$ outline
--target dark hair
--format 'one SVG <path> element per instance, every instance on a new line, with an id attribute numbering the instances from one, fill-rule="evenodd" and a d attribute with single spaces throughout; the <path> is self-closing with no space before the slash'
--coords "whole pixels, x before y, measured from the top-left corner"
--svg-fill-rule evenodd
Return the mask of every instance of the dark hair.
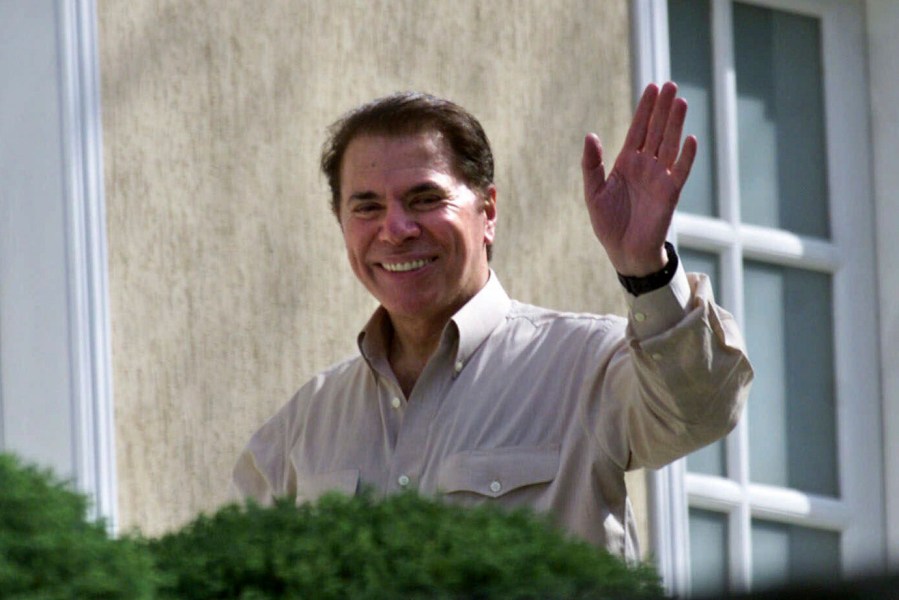
<path id="1" fill-rule="evenodd" d="M 415 92 L 402 92 L 371 101 L 351 111 L 330 126 L 328 138 L 323 146 L 320 167 L 327 178 L 331 193 L 331 208 L 339 220 L 340 198 L 340 179 L 343 156 L 350 142 L 359 135 L 403 136 L 431 130 L 441 133 L 453 152 L 452 163 L 458 177 L 476 192 L 483 194 L 493 182 L 494 174 L 493 156 L 486 134 L 477 119 L 462 107 L 450 101 L 427 94 Z"/>

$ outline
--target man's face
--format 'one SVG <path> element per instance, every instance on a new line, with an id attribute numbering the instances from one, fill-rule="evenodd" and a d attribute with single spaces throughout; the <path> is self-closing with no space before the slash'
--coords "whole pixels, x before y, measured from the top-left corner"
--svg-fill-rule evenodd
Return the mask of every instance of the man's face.
<path id="1" fill-rule="evenodd" d="M 395 320 L 402 320 L 440 327 L 485 284 L 489 276 L 486 246 L 493 242 L 495 227 L 495 190 L 492 186 L 485 195 L 478 194 L 457 177 L 452 166 L 451 150 L 438 132 L 425 132 L 398 137 L 362 136 L 352 139 L 344 155 L 341 170 L 340 222 L 351 267 L 359 279 Z"/>

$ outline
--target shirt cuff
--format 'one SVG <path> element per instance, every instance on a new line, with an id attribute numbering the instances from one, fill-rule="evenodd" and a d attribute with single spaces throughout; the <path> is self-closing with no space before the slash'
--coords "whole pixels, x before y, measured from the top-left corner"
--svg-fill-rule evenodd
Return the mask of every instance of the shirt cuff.
<path id="1" fill-rule="evenodd" d="M 691 289 L 681 260 L 672 279 L 667 285 L 647 293 L 637 296 L 627 293 L 625 294 L 628 307 L 628 320 L 630 329 L 638 340 L 646 339 L 660 334 L 672 328 L 680 322 L 689 310 L 690 305 Z"/>

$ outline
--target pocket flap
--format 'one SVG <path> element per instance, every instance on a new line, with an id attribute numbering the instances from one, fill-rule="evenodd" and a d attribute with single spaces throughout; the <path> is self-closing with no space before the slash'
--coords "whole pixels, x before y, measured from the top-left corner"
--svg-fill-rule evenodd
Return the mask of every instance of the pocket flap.
<path id="1" fill-rule="evenodd" d="M 486 450 L 477 450 L 462 452 L 449 456 L 441 466 L 438 481 L 439 490 L 447 493 L 467 491 L 494 498 L 524 486 L 550 482 L 554 479 L 559 465 L 559 445 L 539 447 L 509 447 Z"/>
<path id="2" fill-rule="evenodd" d="M 297 504 L 316 501 L 321 496 L 330 491 L 337 491 L 352 496 L 356 494 L 359 480 L 359 472 L 356 468 L 336 471 L 313 474 L 297 474 L 297 491 L 296 500 Z"/>

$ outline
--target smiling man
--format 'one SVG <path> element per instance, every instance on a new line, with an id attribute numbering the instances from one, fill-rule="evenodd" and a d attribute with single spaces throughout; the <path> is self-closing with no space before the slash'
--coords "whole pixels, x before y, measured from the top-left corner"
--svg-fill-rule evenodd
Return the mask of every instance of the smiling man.
<path id="1" fill-rule="evenodd" d="M 410 488 L 463 504 L 494 502 L 507 507 L 526 506 L 550 513 L 563 528 L 630 560 L 639 553 L 624 477 L 626 469 L 659 467 L 726 434 L 736 424 L 753 375 L 734 318 L 714 303 L 706 276 L 686 274 L 666 236 L 678 198 L 696 154 L 696 139 L 680 141 L 687 106 L 671 83 L 646 88 L 615 166 L 606 174 L 601 145 L 595 134 L 586 135 L 582 163 L 586 209 L 597 237 L 618 272 L 630 308 L 628 317 L 557 312 L 510 300 L 488 263 L 496 229 L 497 198 L 490 145 L 478 121 L 458 105 L 425 94 L 397 94 L 362 106 L 335 123 L 321 159 L 352 270 L 380 304 L 358 337 L 359 354 L 317 375 L 253 436 L 234 469 L 234 486 L 240 494 L 265 503 L 280 495 L 308 501 L 333 488 L 353 494 L 364 485 L 386 493 Z"/>
<path id="2" fill-rule="evenodd" d="M 391 369 L 407 398 L 438 343 L 443 329 L 452 316 L 483 288 L 489 277 L 487 249 L 493 241 L 496 215 L 495 187 L 475 191 L 457 177 L 451 149 L 440 132 L 424 131 L 399 137 L 380 135 L 361 135 L 349 142 L 341 163 L 341 198 L 338 213 L 350 263 L 355 274 L 387 312 L 393 331 L 389 356 Z"/>

